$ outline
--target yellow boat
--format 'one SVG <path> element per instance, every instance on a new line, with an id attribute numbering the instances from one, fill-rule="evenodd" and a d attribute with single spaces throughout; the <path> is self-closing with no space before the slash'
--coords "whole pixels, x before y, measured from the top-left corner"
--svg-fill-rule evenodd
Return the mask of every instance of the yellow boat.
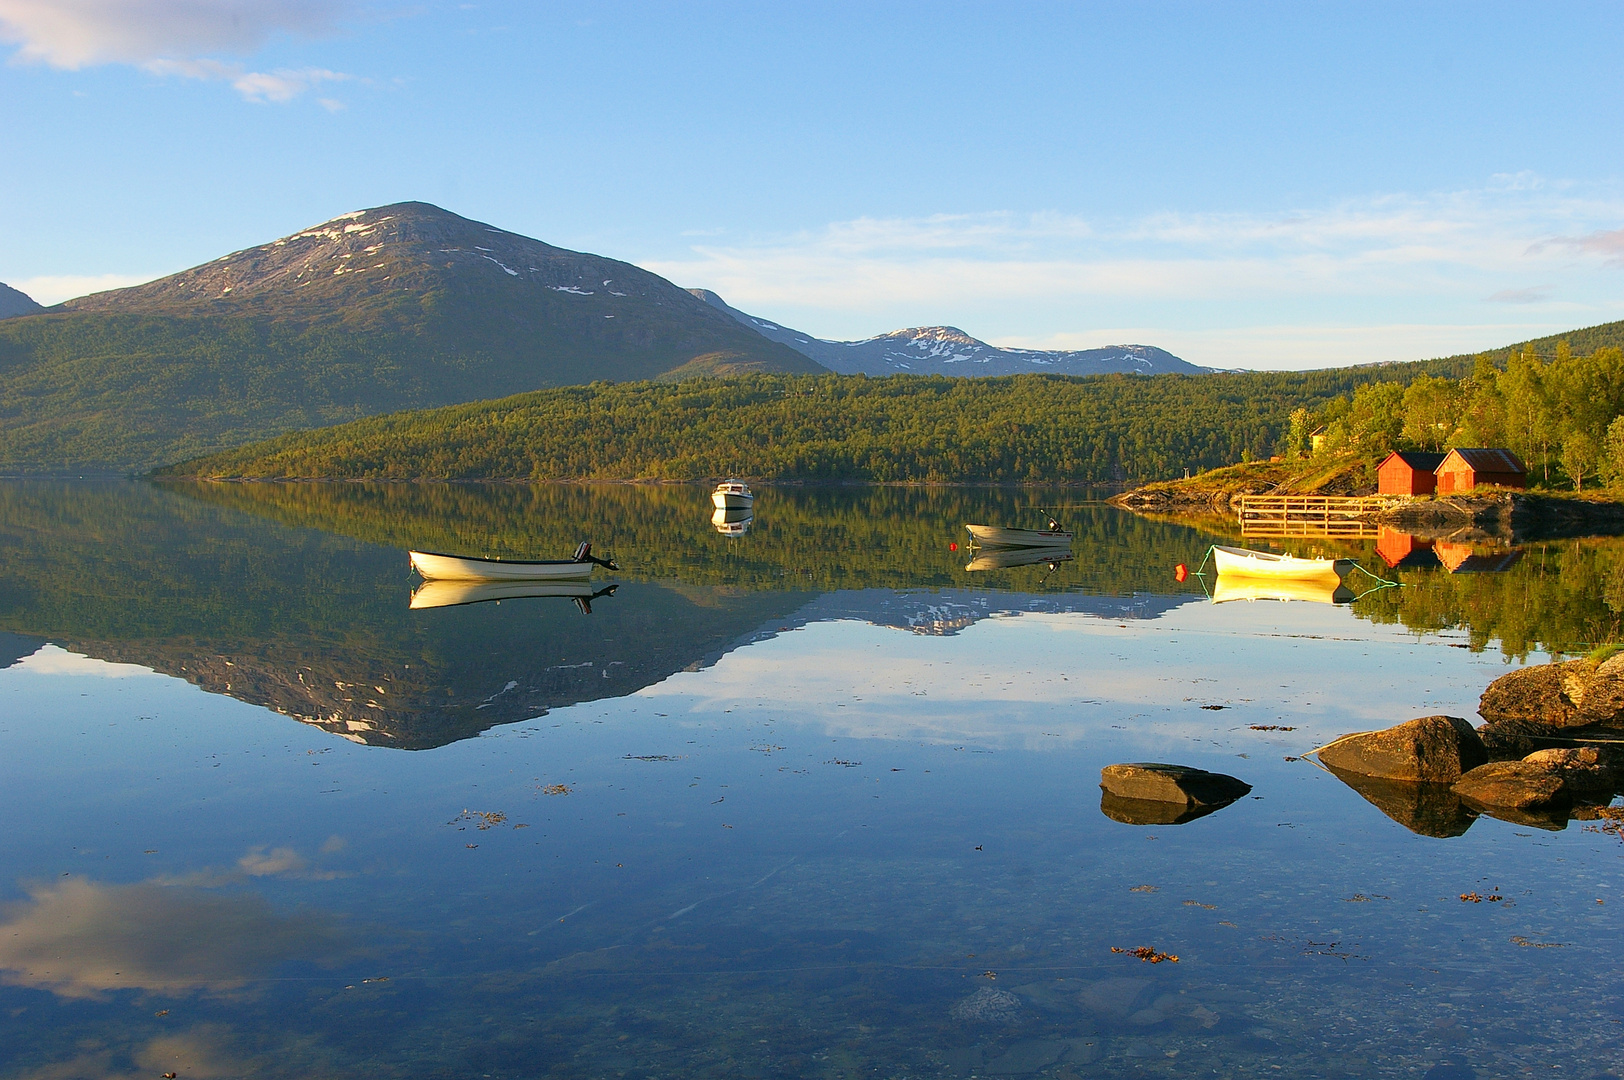
<path id="1" fill-rule="evenodd" d="M 1339 581 L 1342 573 L 1356 565 L 1352 559 L 1304 559 L 1292 556 L 1235 547 L 1216 545 L 1211 549 L 1214 565 L 1219 575 L 1259 578 L 1274 580 Z"/>

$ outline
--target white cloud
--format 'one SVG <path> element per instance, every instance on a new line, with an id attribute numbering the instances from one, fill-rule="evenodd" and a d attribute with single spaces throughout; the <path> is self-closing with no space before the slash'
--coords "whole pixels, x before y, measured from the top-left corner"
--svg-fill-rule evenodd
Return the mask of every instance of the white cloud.
<path id="1" fill-rule="evenodd" d="M 67 70 L 107 64 L 130 64 L 153 74 L 227 81 L 250 102 L 286 102 L 321 83 L 349 79 L 348 75 L 313 68 L 256 72 L 240 64 L 211 58 L 211 54 L 250 55 L 281 35 L 313 36 L 331 32 L 353 6 L 350 0 L 0 0 L 0 40 L 19 45 L 15 58 Z"/>
<path id="2" fill-rule="evenodd" d="M 13 287 L 23 292 L 40 304 L 50 306 L 69 299 L 94 293 L 141 284 L 154 279 L 157 275 L 140 276 L 136 275 L 101 274 L 97 275 L 65 275 L 41 276 L 10 282 Z"/>
<path id="3" fill-rule="evenodd" d="M 1425 195 L 1395 194 L 1270 213 L 1159 213 L 1128 220 L 1088 220 L 1074 215 L 993 213 L 841 221 L 817 230 L 732 243 L 695 242 L 686 257 L 640 263 L 681 283 L 712 288 L 737 307 L 822 336 L 855 337 L 948 319 L 1001 344 L 1088 347 L 1125 342 L 1100 324 L 1138 327 L 1142 343 L 1163 345 L 1178 337 L 1208 346 L 1195 362 L 1231 366 L 1243 355 L 1294 366 L 1419 357 L 1505 343 L 1496 335 L 1509 328 L 1488 304 L 1520 303 L 1545 317 L 1520 321 L 1513 333 L 1545 333 L 1624 314 L 1624 278 L 1597 270 L 1624 260 L 1624 193 L 1500 176 L 1481 189 Z"/>

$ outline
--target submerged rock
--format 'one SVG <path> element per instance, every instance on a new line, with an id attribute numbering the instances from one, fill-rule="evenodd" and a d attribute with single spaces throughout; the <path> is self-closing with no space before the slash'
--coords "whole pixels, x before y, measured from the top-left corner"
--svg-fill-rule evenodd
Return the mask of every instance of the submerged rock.
<path id="1" fill-rule="evenodd" d="M 1153 997 L 1152 991 L 1156 984 L 1155 980 L 1143 977 L 1119 977 L 1098 981 L 1084 988 L 1078 995 L 1078 1003 L 1087 1010 L 1105 1019 L 1124 1020 L 1146 1005 Z"/>
<path id="2" fill-rule="evenodd" d="M 1459 795 L 1447 784 L 1395 780 L 1358 774 L 1328 766 L 1329 771 L 1387 816 L 1417 834 L 1443 838 L 1463 835 L 1478 815 L 1463 803 Z"/>
<path id="3" fill-rule="evenodd" d="M 961 1022 L 1006 1025 L 1017 1023 L 1021 1018 L 1021 1003 L 1015 995 L 1007 991 L 991 987 L 983 987 L 956 1003 L 950 1010 L 950 1017 Z"/>
<path id="4" fill-rule="evenodd" d="M 1575 660 L 1523 668 L 1494 680 L 1481 697 L 1479 712 L 1492 726 L 1516 720 L 1549 728 L 1569 728 L 1595 726 L 1624 727 L 1624 652 L 1599 663 L 1588 659 Z"/>
<path id="5" fill-rule="evenodd" d="M 1325 765 L 1344 772 L 1392 780 L 1433 783 L 1453 783 L 1465 773 L 1489 761 L 1489 755 L 1477 733 L 1464 718 L 1436 715 L 1415 719 L 1383 730 L 1347 736 L 1320 750 L 1317 756 Z"/>
<path id="6" fill-rule="evenodd" d="M 1159 763 L 1111 764 L 1102 769 L 1100 786 L 1109 795 L 1121 800 L 1168 804 L 1187 808 L 1206 806 L 1215 809 L 1247 794 L 1252 787 L 1236 778 L 1191 767 Z"/>

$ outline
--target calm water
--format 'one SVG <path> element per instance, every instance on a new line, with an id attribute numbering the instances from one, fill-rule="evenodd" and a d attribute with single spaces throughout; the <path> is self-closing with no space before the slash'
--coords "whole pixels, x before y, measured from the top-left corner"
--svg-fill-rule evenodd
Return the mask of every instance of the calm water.
<path id="1" fill-rule="evenodd" d="M 704 491 L 688 488 L 153 487 L 149 485 L 0 485 L 0 1075 L 10 1077 L 261 1076 L 598 1077 L 1624 1076 L 1621 839 L 1592 825 L 1463 819 L 1461 836 L 1421 836 L 1298 755 L 1340 734 L 1437 712 L 1468 716 L 1498 674 L 1615 635 L 1624 600 L 1624 551 L 1616 541 L 1536 545 L 1487 575 L 1399 565 L 1392 588 L 1347 605 L 1216 603 L 1171 576 L 1222 534 L 1081 505 L 1061 510 L 1080 536 L 1073 562 L 966 572 L 961 522 L 1026 520 L 1074 494 L 772 488 L 742 537 L 716 531 Z M 626 568 L 584 615 L 565 597 L 413 610 L 404 547 L 557 557 L 587 537 Z M 1184 825 L 1125 825 L 1100 812 L 1099 768 L 1136 760 L 1174 761 L 1240 776 L 1251 796 Z M 1382 570 L 1374 541 L 1339 549 Z M 1144 946 L 1179 958 L 1151 965 L 1120 951 Z"/>

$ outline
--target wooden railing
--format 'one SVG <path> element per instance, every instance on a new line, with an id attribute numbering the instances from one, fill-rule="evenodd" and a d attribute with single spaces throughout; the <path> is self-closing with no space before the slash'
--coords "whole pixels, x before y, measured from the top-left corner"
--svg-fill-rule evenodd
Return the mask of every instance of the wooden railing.
<path id="1" fill-rule="evenodd" d="M 1240 499 L 1239 517 L 1243 536 L 1270 537 L 1303 536 L 1329 536 L 1353 538 L 1375 538 L 1379 533 L 1374 517 L 1399 501 L 1387 496 L 1347 497 L 1299 495 L 1246 495 Z"/>

